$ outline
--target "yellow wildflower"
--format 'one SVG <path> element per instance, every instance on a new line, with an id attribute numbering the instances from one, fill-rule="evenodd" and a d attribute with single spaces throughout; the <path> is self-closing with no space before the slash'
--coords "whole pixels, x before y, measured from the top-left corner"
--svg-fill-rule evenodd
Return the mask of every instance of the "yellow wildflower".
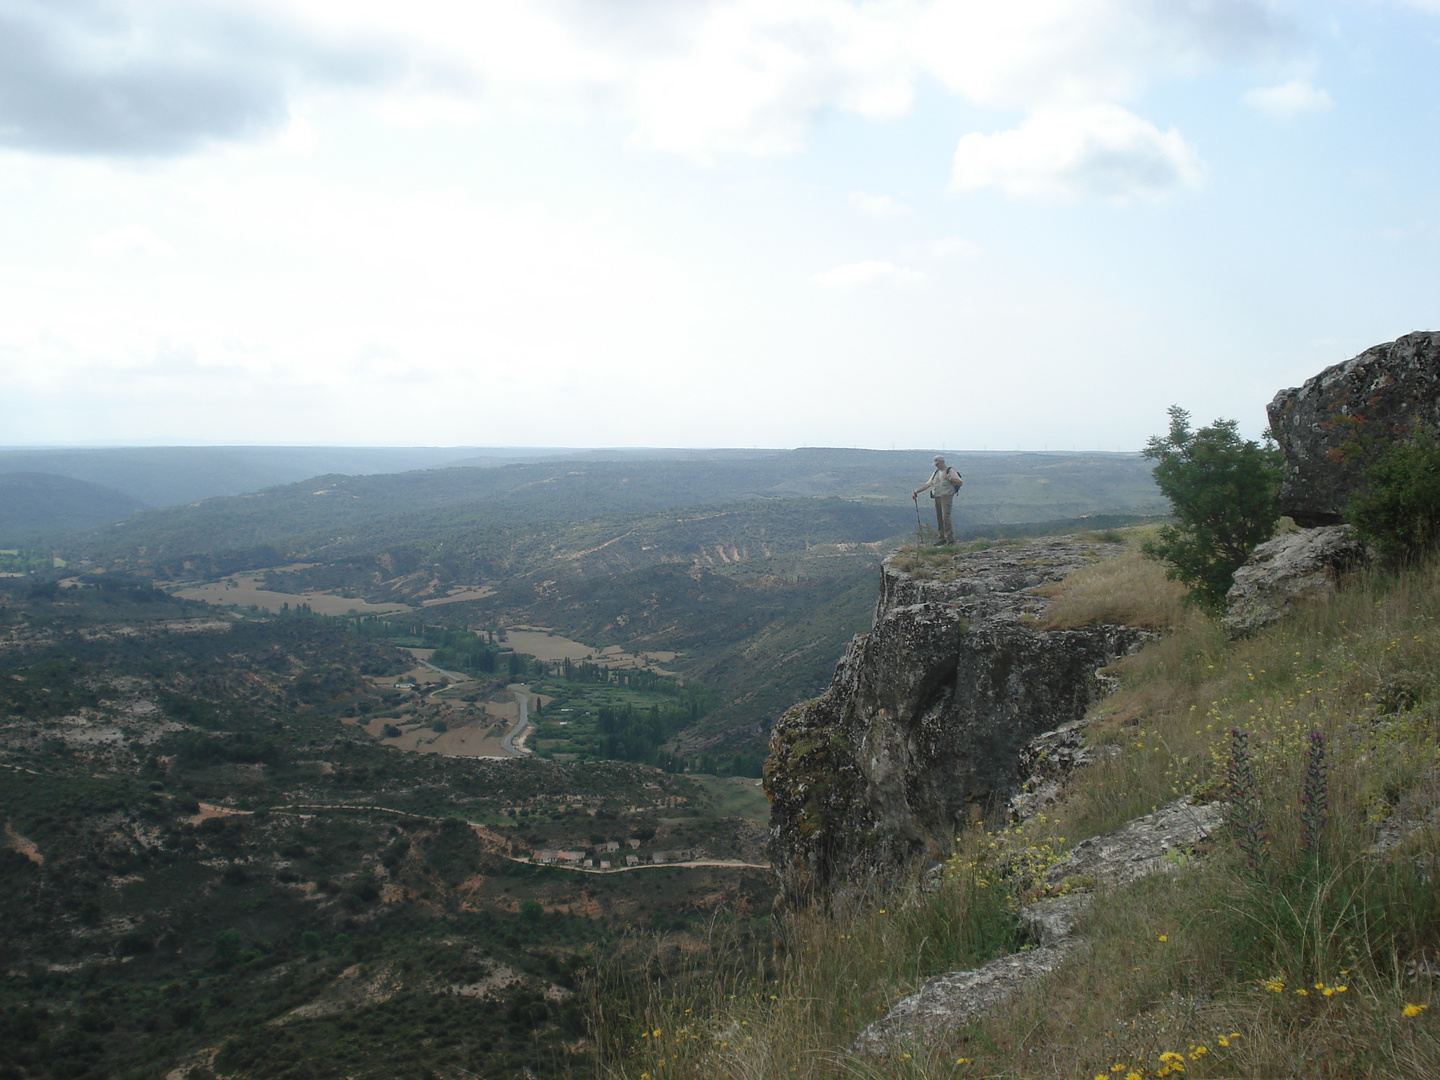
<path id="1" fill-rule="evenodd" d="M 1403 1010 L 1403 1015 L 1408 1018 L 1414 1017 L 1429 1007 L 1425 1004 L 1407 1003 Z"/>
<path id="2" fill-rule="evenodd" d="M 1164 934 L 1157 935 L 1160 942 L 1168 942 L 1168 935 Z"/>

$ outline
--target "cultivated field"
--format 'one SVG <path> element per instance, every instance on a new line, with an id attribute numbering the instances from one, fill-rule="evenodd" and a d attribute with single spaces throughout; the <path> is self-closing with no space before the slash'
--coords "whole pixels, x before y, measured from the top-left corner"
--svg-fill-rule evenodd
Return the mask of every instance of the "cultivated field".
<path id="1" fill-rule="evenodd" d="M 234 575 L 224 581 L 190 586 L 175 590 L 175 594 L 183 598 L 225 605 L 256 607 L 277 613 L 287 606 L 293 608 L 306 603 L 316 614 L 329 615 L 366 614 L 389 614 L 411 611 L 408 605 L 395 603 L 375 604 L 356 598 L 352 599 L 325 592 L 308 592 L 300 594 L 283 593 L 262 588 L 257 575 Z"/>

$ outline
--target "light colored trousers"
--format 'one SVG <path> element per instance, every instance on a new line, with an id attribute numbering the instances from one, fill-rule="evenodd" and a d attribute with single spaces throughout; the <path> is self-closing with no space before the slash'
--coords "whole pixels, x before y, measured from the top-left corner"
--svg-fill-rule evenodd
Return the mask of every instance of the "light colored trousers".
<path id="1" fill-rule="evenodd" d="M 936 515 L 938 538 L 941 543 L 952 543 L 954 539 L 952 523 L 952 510 L 954 494 L 933 497 Z"/>

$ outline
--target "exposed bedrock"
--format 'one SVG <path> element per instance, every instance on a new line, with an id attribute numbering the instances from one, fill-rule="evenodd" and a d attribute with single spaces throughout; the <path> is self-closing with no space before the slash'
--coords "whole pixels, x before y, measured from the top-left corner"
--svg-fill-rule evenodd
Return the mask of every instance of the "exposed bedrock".
<path id="1" fill-rule="evenodd" d="M 1277 506 L 1303 528 L 1339 524 L 1363 466 L 1360 456 L 1342 454 L 1341 447 L 1358 436 L 1387 441 L 1403 436 L 1417 426 L 1440 426 L 1440 332 L 1417 332 L 1371 348 L 1348 361 L 1327 368 L 1298 387 L 1280 391 L 1267 408 L 1270 426 L 1284 456 L 1282 485 Z"/>
<path id="2" fill-rule="evenodd" d="M 824 695 L 789 710 L 773 730 L 765 786 L 772 802 L 770 849 L 787 904 L 825 903 L 947 853 L 958 826 L 974 813 L 998 813 L 1016 789 L 1020 751 L 1033 736 L 1079 718 L 1105 685 L 1104 667 L 1154 635 L 1135 627 L 1110 625 L 1036 631 L 1049 601 L 1032 591 L 1119 550 L 1119 546 L 1060 538 L 954 556 L 940 566 L 909 573 L 886 560 L 873 629 L 854 639 Z"/>

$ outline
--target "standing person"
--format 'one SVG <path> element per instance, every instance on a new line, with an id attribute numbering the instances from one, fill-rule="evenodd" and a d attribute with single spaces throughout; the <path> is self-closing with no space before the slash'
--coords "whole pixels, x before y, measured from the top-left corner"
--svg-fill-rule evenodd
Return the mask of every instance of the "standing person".
<path id="1" fill-rule="evenodd" d="M 952 510 L 954 495 L 963 484 L 960 474 L 952 467 L 947 466 L 943 456 L 937 455 L 933 458 L 934 470 L 926 483 L 912 493 L 912 500 L 918 501 L 918 495 L 928 489 L 935 506 L 939 544 L 950 544 L 954 542 L 952 522 Z"/>

